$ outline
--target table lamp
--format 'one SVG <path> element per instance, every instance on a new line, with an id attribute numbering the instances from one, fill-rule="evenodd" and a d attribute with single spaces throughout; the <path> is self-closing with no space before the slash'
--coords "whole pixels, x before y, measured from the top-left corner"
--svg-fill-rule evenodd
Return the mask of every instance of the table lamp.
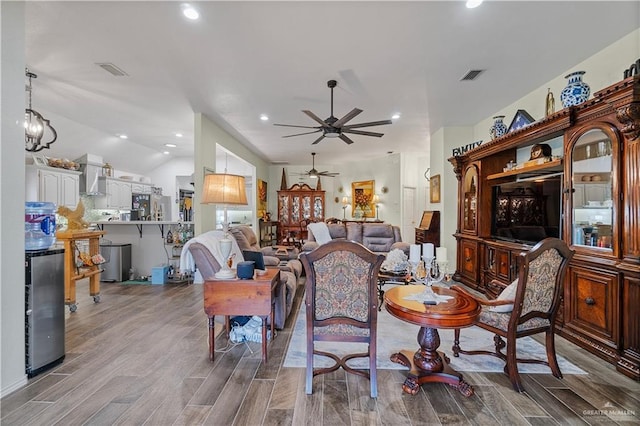
<path id="1" fill-rule="evenodd" d="M 220 174 L 205 174 L 203 189 L 202 200 L 202 204 L 223 204 L 224 208 L 223 238 L 219 240 L 219 246 L 223 259 L 221 270 L 214 275 L 218 279 L 230 279 L 235 277 L 235 274 L 228 264 L 228 260 L 231 253 L 232 245 L 232 241 L 228 234 L 227 205 L 248 205 L 247 200 L 244 176 L 224 173 Z"/>
<path id="2" fill-rule="evenodd" d="M 379 195 L 375 194 L 373 197 L 373 203 L 375 204 L 376 210 L 376 221 L 379 221 L 379 209 L 380 199 Z"/>

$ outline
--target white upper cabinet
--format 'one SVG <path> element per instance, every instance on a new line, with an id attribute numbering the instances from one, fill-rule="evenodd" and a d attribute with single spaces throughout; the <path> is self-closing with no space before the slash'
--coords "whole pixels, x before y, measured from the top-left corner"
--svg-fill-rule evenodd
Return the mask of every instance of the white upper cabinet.
<path id="1" fill-rule="evenodd" d="M 26 201 L 34 201 L 51 202 L 59 206 L 65 206 L 71 208 L 75 208 L 79 200 L 79 190 L 80 172 L 47 167 L 27 166 L 26 173 Z"/>

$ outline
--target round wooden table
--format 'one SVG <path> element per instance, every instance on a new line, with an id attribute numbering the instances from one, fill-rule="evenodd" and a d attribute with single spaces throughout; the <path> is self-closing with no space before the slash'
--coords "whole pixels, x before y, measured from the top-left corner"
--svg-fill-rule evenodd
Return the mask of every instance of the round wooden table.
<path id="1" fill-rule="evenodd" d="M 417 339 L 420 347 L 415 353 L 409 350 L 404 350 L 391 356 L 391 361 L 405 366 L 409 368 L 408 376 L 403 385 L 403 390 L 411 395 L 415 395 L 423 383 L 432 382 L 442 382 L 456 388 L 464 395 L 468 397 L 474 394 L 473 387 L 464 381 L 462 375 L 449 366 L 449 358 L 443 353 L 437 350 L 440 345 L 440 340 L 438 329 L 464 328 L 473 325 L 479 314 L 481 309 L 480 305 L 474 300 L 464 295 L 444 287 L 432 286 L 434 293 L 441 295 L 452 296 L 452 298 L 436 305 L 427 305 L 422 302 L 411 300 L 405 298 L 424 292 L 424 285 L 406 285 L 392 288 L 385 293 L 384 298 L 387 311 L 398 319 L 420 326 Z"/>

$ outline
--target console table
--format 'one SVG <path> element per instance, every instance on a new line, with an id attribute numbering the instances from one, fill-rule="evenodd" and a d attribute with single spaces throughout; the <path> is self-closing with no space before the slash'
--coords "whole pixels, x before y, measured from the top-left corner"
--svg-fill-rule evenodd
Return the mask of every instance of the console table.
<path id="1" fill-rule="evenodd" d="M 279 268 L 269 269 L 262 275 L 255 274 L 253 279 L 249 280 L 232 279 L 226 280 L 209 279 L 204 282 L 204 310 L 208 317 L 209 335 L 209 355 L 210 361 L 214 361 L 215 344 L 214 323 L 214 315 L 224 315 L 227 338 L 230 332 L 229 315 L 255 315 L 263 317 L 262 338 L 262 356 L 263 362 L 267 363 L 267 338 L 266 317 L 271 316 L 271 336 L 275 338 L 274 321 L 274 305 L 277 288 L 281 285 Z"/>

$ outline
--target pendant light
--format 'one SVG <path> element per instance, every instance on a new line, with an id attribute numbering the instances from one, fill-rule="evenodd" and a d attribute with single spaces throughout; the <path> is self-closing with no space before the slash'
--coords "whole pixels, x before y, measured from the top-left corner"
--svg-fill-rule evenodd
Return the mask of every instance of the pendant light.
<path id="1" fill-rule="evenodd" d="M 25 71 L 26 75 L 29 79 L 27 90 L 29 95 L 28 100 L 28 107 L 25 111 L 25 120 L 24 124 L 25 130 L 25 150 L 31 152 L 38 152 L 45 148 L 49 149 L 51 144 L 55 142 L 57 138 L 57 134 L 55 130 L 50 124 L 49 120 L 46 119 L 39 113 L 32 108 L 32 78 L 37 78 L 37 74 L 31 73 L 27 68 Z M 49 142 L 43 142 L 46 127 L 50 130 L 52 138 Z"/>

